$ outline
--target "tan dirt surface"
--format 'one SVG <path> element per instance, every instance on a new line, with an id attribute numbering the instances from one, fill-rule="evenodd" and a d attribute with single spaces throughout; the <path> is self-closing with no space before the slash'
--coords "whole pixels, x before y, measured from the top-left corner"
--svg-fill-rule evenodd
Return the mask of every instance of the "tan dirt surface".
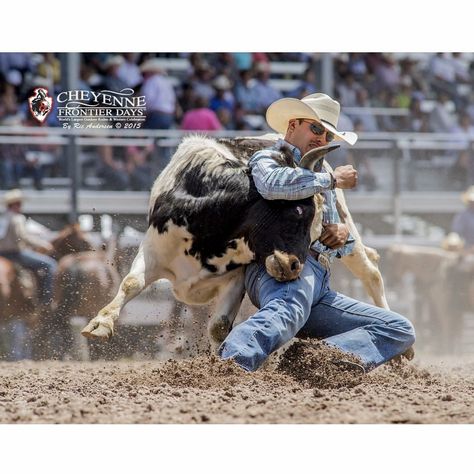
<path id="1" fill-rule="evenodd" d="M 76 362 L 0 362 L 0 423 L 312 423 L 474 423 L 474 358 L 440 359 L 431 363 L 414 361 L 397 366 L 383 366 L 364 376 L 334 365 L 332 355 L 322 358 L 320 350 L 301 346 L 285 354 L 279 364 L 271 364 L 254 373 L 245 373 L 231 361 L 222 362 L 215 357 L 203 356 L 191 359 L 162 361 Z"/>

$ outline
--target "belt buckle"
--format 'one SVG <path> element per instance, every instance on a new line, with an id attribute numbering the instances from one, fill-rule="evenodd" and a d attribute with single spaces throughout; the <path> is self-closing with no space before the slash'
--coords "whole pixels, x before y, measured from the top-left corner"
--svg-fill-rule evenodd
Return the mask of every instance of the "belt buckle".
<path id="1" fill-rule="evenodd" d="M 329 258 L 325 255 L 321 253 L 320 253 L 318 257 L 318 261 L 327 269 L 331 268 L 330 267 L 330 265 Z"/>

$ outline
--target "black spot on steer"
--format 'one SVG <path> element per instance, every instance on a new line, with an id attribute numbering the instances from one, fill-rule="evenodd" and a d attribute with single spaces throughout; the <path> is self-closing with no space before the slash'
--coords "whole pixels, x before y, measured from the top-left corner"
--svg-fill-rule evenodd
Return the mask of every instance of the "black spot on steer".
<path id="1" fill-rule="evenodd" d="M 313 198 L 295 201 L 265 200 L 257 191 L 247 165 L 248 158 L 256 151 L 266 147 L 270 142 L 266 141 L 264 146 L 256 140 L 249 140 L 244 151 L 238 155 L 243 140 L 221 140 L 240 160 L 229 161 L 222 157 L 221 174 L 218 169 L 211 175 L 204 162 L 191 161 L 176 176 L 176 183 L 174 189 L 163 193 L 158 196 L 149 215 L 149 225 L 155 227 L 159 233 L 167 232 L 167 224 L 170 220 L 177 226 L 184 227 L 193 237 L 188 254 L 198 258 L 203 267 L 212 272 L 217 272 L 217 267 L 208 263 L 213 257 L 222 257 L 228 249 L 237 249 L 236 239 L 245 238 L 252 252 L 257 253 L 257 260 L 262 261 L 276 249 L 297 255 L 302 261 L 306 258 L 310 243 L 310 227 L 315 211 Z M 289 148 L 275 151 L 282 165 L 294 165 Z M 225 270 L 237 268 L 238 264 L 230 262 Z M 296 211 L 297 205 L 304 211 L 301 215 Z M 209 147 L 203 144 L 203 149 Z"/>
<path id="2" fill-rule="evenodd" d="M 234 263 L 236 262 L 232 261 L 226 266 L 226 271 L 230 271 L 240 267 L 242 266 L 242 264 Z"/>

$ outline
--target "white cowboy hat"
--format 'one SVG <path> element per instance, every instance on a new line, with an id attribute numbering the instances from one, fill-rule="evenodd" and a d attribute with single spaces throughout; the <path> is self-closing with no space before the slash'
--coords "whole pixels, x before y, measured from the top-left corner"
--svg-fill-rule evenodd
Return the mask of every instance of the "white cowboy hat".
<path id="1" fill-rule="evenodd" d="M 327 129 L 333 133 L 337 139 L 343 140 L 351 145 L 355 144 L 358 138 L 357 134 L 353 132 L 343 132 L 336 129 L 340 113 L 340 104 L 336 101 L 327 95 L 322 93 L 315 93 L 304 97 L 300 100 L 295 98 L 285 98 L 277 100 L 268 107 L 266 114 L 266 119 L 269 126 L 274 130 L 284 135 L 287 131 L 289 120 L 300 118 L 314 120 L 320 122 Z"/>
<path id="2" fill-rule="evenodd" d="M 227 90 L 231 89 L 231 83 L 227 76 L 224 75 L 220 75 L 214 79 L 213 84 L 214 88 L 221 90 L 227 91 Z"/>
<path id="3" fill-rule="evenodd" d="M 13 189 L 9 191 L 8 191 L 4 194 L 3 199 L 4 202 L 7 206 L 14 203 L 19 202 L 23 202 L 24 198 L 24 196 L 21 190 L 19 189 Z"/>
<path id="4" fill-rule="evenodd" d="M 444 238 L 441 244 L 442 249 L 446 250 L 447 251 L 458 251 L 463 249 L 464 247 L 464 240 L 457 233 L 453 232 L 451 232 Z"/>
<path id="5" fill-rule="evenodd" d="M 155 72 L 164 73 L 165 71 L 161 61 L 160 60 L 156 58 L 152 58 L 145 61 L 140 67 L 140 71 L 143 72 Z"/>
<path id="6" fill-rule="evenodd" d="M 113 56 L 109 56 L 106 60 L 104 64 L 104 69 L 107 69 L 114 66 L 121 66 L 125 61 L 125 59 L 120 55 L 115 55 Z"/>
<path id="7" fill-rule="evenodd" d="M 467 204 L 470 202 L 474 202 L 474 186 L 470 186 L 462 195 L 461 197 L 463 202 L 466 204 Z"/>

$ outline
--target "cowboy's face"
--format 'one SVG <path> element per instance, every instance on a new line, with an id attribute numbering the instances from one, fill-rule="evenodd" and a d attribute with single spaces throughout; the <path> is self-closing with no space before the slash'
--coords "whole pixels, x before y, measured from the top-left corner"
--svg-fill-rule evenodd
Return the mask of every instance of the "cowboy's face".
<path id="1" fill-rule="evenodd" d="M 328 138 L 328 133 L 331 134 L 320 122 L 314 121 L 307 119 L 296 119 L 289 122 L 286 138 L 287 141 L 298 148 L 302 155 L 315 148 L 327 145 L 330 141 Z"/>

